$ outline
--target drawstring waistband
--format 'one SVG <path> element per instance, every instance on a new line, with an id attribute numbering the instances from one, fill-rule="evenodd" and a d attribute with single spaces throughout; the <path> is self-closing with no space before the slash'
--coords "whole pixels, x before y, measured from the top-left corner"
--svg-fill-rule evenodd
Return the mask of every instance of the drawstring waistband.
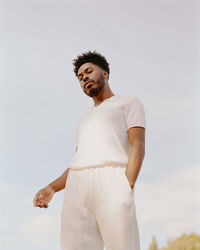
<path id="1" fill-rule="evenodd" d="M 115 162 L 107 162 L 107 163 L 96 165 L 91 166 L 79 167 L 74 167 L 70 168 L 70 167 L 67 169 L 72 170 L 82 170 L 92 168 L 96 168 L 109 166 L 116 167 L 126 167 L 127 165 L 127 164 Z"/>

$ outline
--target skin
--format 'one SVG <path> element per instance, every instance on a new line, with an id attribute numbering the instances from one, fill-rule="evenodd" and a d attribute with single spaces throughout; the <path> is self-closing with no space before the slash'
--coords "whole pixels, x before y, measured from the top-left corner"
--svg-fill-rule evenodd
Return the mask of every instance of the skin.
<path id="1" fill-rule="evenodd" d="M 130 184 L 131 188 L 133 189 L 138 176 L 142 165 L 145 154 L 145 128 L 141 127 L 131 127 L 133 128 L 129 128 L 127 132 L 128 133 L 128 137 L 131 147 L 130 153 L 128 159 L 128 164 L 126 170 L 126 175 Z"/>
<path id="2" fill-rule="evenodd" d="M 106 99 L 109 98 L 115 94 L 111 91 L 111 90 L 108 83 L 108 73 L 104 70 L 98 66 L 90 62 L 89 62 L 82 65 L 81 66 L 78 71 L 78 79 L 81 87 L 84 93 L 90 97 L 92 97 L 95 106 L 99 105 L 102 102 Z M 88 88 L 90 84 L 88 84 L 85 89 L 84 84 L 88 81 L 92 81 L 92 87 Z"/>
<path id="3" fill-rule="evenodd" d="M 89 62 L 82 65 L 81 66 L 78 71 L 78 78 L 82 89 L 85 94 L 93 98 L 94 104 L 95 106 L 99 104 L 106 99 L 114 95 L 109 86 L 108 81 L 108 73 L 95 64 Z M 127 132 L 129 141 L 131 146 L 131 150 L 129 155 L 128 164 L 126 171 L 126 175 L 130 184 L 131 188 L 133 189 L 141 168 L 142 164 L 145 154 L 145 128 L 141 127 L 131 127 Z M 89 89 L 89 83 L 84 89 L 84 84 L 92 79 L 93 83 Z M 77 152 L 77 147 L 76 150 Z"/>
<path id="4" fill-rule="evenodd" d="M 102 102 L 106 99 L 114 95 L 108 83 L 109 76 L 107 72 L 100 67 L 90 62 L 84 64 L 79 68 L 77 77 L 83 92 L 88 96 L 92 98 L 95 106 L 99 105 Z M 128 164 L 126 170 L 126 175 L 130 185 L 132 189 L 133 189 L 141 168 L 142 164 L 145 154 L 145 129 L 142 127 L 133 127 L 128 129 L 127 133 L 129 142 L 131 146 L 131 150 L 128 159 Z M 36 194 L 34 198 L 33 203 L 35 207 L 48 208 L 48 204 L 52 199 L 55 193 L 64 189 L 67 182 L 68 173 L 70 172 L 68 168 L 62 175 L 52 182 L 45 187 L 39 190 Z M 89 88 L 89 83 L 85 88 L 84 86 L 87 81 L 92 81 L 92 84 Z M 77 152 L 77 146 L 76 149 Z"/>

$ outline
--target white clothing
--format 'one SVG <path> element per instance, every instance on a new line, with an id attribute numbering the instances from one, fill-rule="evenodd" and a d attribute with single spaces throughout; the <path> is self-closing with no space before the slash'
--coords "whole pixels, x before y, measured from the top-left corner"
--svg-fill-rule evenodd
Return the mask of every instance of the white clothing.
<path id="1" fill-rule="evenodd" d="M 106 250 L 140 250 L 140 241 L 137 218 L 136 217 L 136 209 L 134 197 L 135 187 L 132 189 L 125 174 L 126 166 L 120 166 L 116 167 L 109 166 L 105 166 L 100 168 L 86 169 L 79 171 L 69 170 L 68 176 L 65 189 L 61 220 L 61 229 L 60 233 L 61 247 L 62 250 L 103 250 L 105 245 Z"/>
<path id="2" fill-rule="evenodd" d="M 78 119 L 77 132 L 76 140 L 78 148 L 68 167 L 71 169 L 77 170 L 87 168 L 108 165 L 116 166 L 119 165 L 127 165 L 129 153 L 130 153 L 130 145 L 127 132 L 129 128 L 137 126 L 146 128 L 145 111 L 143 105 L 139 99 L 135 96 L 122 97 L 118 95 L 115 95 L 104 100 L 103 102 L 96 106 L 91 107 L 89 111 Z"/>

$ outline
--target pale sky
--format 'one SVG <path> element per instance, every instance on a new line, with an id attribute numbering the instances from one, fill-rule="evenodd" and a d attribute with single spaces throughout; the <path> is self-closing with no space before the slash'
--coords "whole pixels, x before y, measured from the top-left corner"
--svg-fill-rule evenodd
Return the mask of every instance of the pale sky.
<path id="1" fill-rule="evenodd" d="M 168 238 L 175 238 L 184 233 L 200 233 L 199 222 L 200 198 L 196 196 L 200 191 L 200 144 L 199 113 L 200 109 L 199 68 L 199 10 L 198 1 L 192 0 L 139 0 L 96 1 L 48 0 L 10 0 L 1 2 L 1 48 L 0 53 L 1 73 L 1 149 L 0 196 L 1 200 L 0 227 L 0 250 L 51 250 L 60 249 L 60 219 L 64 194 L 63 190 L 55 194 L 47 209 L 33 207 L 33 200 L 35 193 L 61 175 L 67 168 L 75 152 L 77 119 L 93 105 L 93 100 L 83 93 L 73 71 L 72 60 L 79 54 L 89 50 L 96 50 L 106 57 L 110 65 L 110 75 L 109 84 L 114 94 L 124 96 L 137 96 L 143 103 L 146 113 L 146 153 L 140 173 L 136 183 L 135 200 L 140 234 L 141 250 L 147 250 L 154 234 L 160 247 L 166 246 Z"/>

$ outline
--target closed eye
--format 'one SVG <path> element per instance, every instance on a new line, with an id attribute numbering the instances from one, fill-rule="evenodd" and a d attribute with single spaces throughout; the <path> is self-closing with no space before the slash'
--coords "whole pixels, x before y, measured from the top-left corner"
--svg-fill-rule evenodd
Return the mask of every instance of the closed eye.
<path id="1" fill-rule="evenodd" d="M 86 72 L 88 73 L 92 73 L 92 70 L 88 71 Z M 79 79 L 81 82 L 82 78 L 82 77 L 80 77 Z"/>

